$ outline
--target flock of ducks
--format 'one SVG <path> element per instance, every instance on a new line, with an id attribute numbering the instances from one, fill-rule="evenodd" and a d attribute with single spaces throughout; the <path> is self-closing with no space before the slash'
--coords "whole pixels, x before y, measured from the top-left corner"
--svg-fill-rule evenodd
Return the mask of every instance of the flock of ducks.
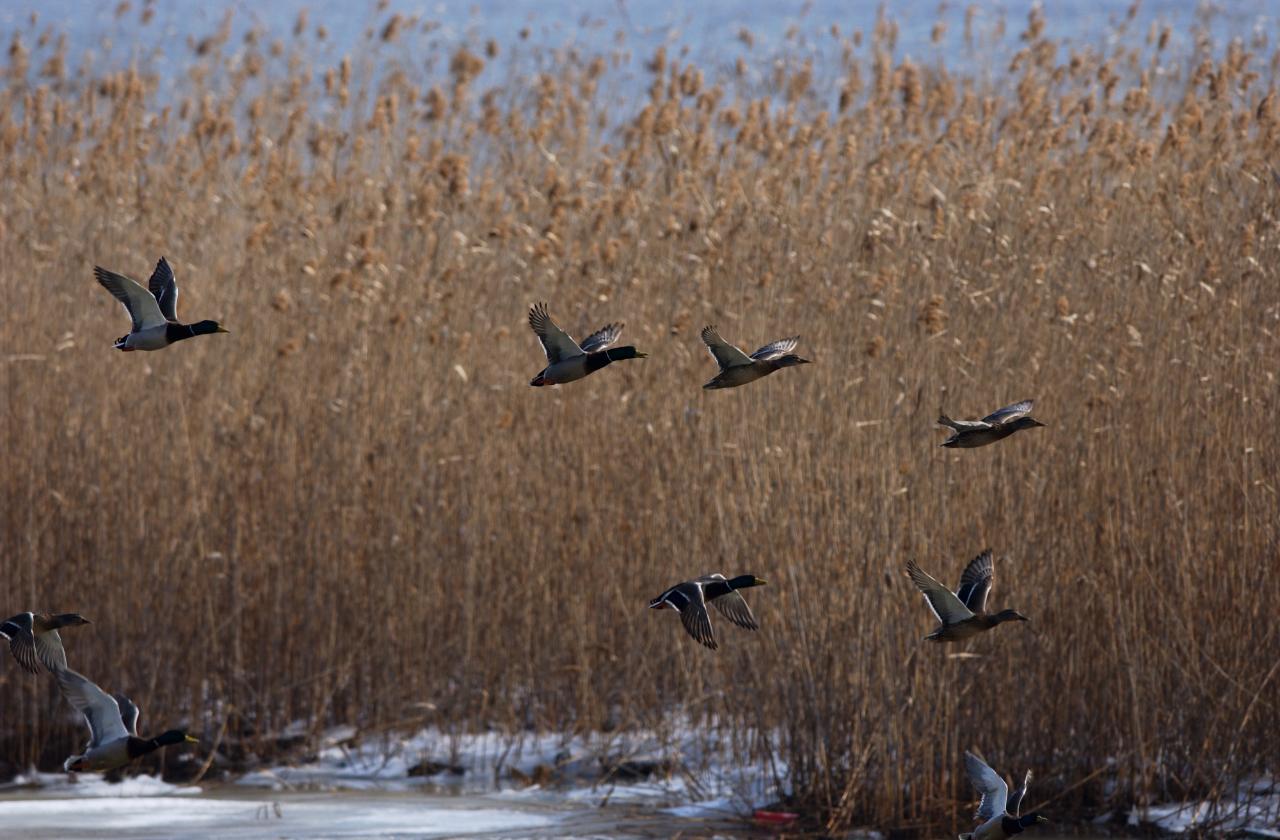
<path id="1" fill-rule="evenodd" d="M 68 667 L 59 629 L 91 623 L 78 614 L 39 614 L 26 611 L 3 622 L 0 629 L 20 667 L 37 674 L 43 668 L 53 674 L 65 699 L 85 718 L 91 738 L 83 754 L 69 757 L 63 765 L 68 772 L 100 772 L 115 769 L 163 747 L 196 740 L 182 730 L 171 730 L 148 740 L 137 735 L 138 707 L 126 697 L 108 695 L 96 684 Z M 146 287 L 126 276 L 95 265 L 95 278 L 124 306 L 131 319 L 131 331 L 114 343 L 115 349 L 155 351 L 195 336 L 229 332 L 215 320 L 182 324 L 175 313 L 178 291 L 173 269 L 162 256 Z M 957 643 L 1009 621 L 1029 621 L 1013 608 L 991 614 L 986 608 L 994 576 L 993 556 L 989 548 L 967 564 L 955 593 L 908 560 L 906 572 L 940 623 L 926 640 Z M 551 319 L 546 302 L 534 304 L 527 318 L 545 353 L 547 364 L 530 382 L 531 387 L 572 383 L 619 361 L 646 358 L 633 346 L 612 347 L 622 335 L 623 323 L 609 323 L 577 343 Z M 767 583 L 750 573 L 730 578 L 714 572 L 677 583 L 650 601 L 650 609 L 675 609 L 688 635 L 709 649 L 719 649 L 707 604 L 736 626 L 753 631 L 760 627 L 741 591 Z M 1019 812 L 1032 774 L 1028 772 L 1021 788 L 1010 797 L 1007 783 L 976 755 L 965 752 L 966 773 L 982 797 L 976 814 L 980 824 L 962 839 L 997 840 L 1020 833 L 1046 818 Z M 811 363 L 794 353 L 799 336 L 772 341 L 749 355 L 723 339 L 713 325 L 707 325 L 699 333 L 720 371 L 702 387 L 712 390 L 744 386 L 784 368 Z M 979 420 L 953 420 L 942 413 L 937 423 L 953 430 L 942 446 L 970 449 L 995 443 L 1021 430 L 1045 425 L 1030 416 L 1034 401 L 1025 400 L 1000 409 Z"/>
<path id="2" fill-rule="evenodd" d="M 110 696 L 89 679 L 69 668 L 59 631 L 63 628 L 91 624 L 89 620 L 76 613 L 58 614 L 24 612 L 14 616 L 0 624 L 0 636 L 8 640 L 13 657 L 25 670 L 38 674 L 42 668 L 53 674 L 64 697 L 83 716 L 90 731 L 90 740 L 83 753 L 66 758 L 63 768 L 68 772 L 105 772 L 122 767 L 134 760 L 167 746 L 197 740 L 182 730 L 170 730 L 152 738 L 141 738 L 136 731 L 140 710 L 129 698 L 122 695 Z"/>

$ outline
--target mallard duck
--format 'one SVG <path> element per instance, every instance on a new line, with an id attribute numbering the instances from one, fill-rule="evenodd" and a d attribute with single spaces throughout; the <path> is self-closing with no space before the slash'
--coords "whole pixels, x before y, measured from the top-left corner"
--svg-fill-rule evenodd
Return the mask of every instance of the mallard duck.
<path id="1" fill-rule="evenodd" d="M 54 673 L 60 688 L 69 703 L 84 716 L 90 731 L 90 740 L 84 753 L 67 759 L 63 768 L 68 772 L 104 772 L 124 766 L 133 760 L 166 746 L 198 741 L 183 730 L 169 730 L 154 738 L 146 739 L 139 737 L 137 731 L 139 708 L 124 695 L 109 696 L 97 685 L 79 673 L 68 669 L 58 669 Z"/>
<path id="2" fill-rule="evenodd" d="M 176 308 L 178 293 L 174 273 L 163 256 L 159 261 L 149 281 L 149 290 L 130 278 L 98 266 L 94 266 L 94 274 L 99 283 L 124 305 L 131 318 L 132 324 L 130 333 L 117 340 L 113 346 L 122 351 L 163 349 L 176 342 L 200 335 L 230 332 L 216 321 L 205 320 L 190 324 L 183 324 L 177 321 Z"/>
<path id="3" fill-rule="evenodd" d="M 986 614 L 986 603 L 993 579 L 993 563 L 991 550 L 987 549 L 971 561 L 962 574 L 958 591 L 953 594 L 948 588 L 920 569 L 913 559 L 907 562 L 907 572 L 916 586 L 924 595 L 928 604 L 942 625 L 924 639 L 937 642 L 964 640 L 994 627 L 1001 623 L 1012 620 L 1029 621 L 1026 617 L 1011 609 L 1006 609 L 996 614 Z"/>
<path id="4" fill-rule="evenodd" d="M 752 575 L 742 575 L 728 580 L 722 574 L 714 573 L 676 584 L 652 600 L 648 606 L 652 609 L 672 608 L 678 611 L 686 631 L 697 641 L 713 650 L 718 648 L 711 625 L 706 605 L 709 601 L 728 620 L 744 629 L 757 630 L 759 626 L 739 590 L 763 585 L 767 582 Z"/>
<path id="5" fill-rule="evenodd" d="M 21 667 L 32 673 L 39 673 L 41 664 L 49 671 L 67 668 L 67 662 L 58 630 L 63 627 L 71 627 L 92 623 L 77 613 L 59 614 L 25 612 L 14 616 L 0 623 L 0 635 L 9 641 L 12 654 Z"/>
<path id="6" fill-rule="evenodd" d="M 620 338 L 623 323 L 610 323 L 588 337 L 579 345 L 550 319 L 546 303 L 536 303 L 529 311 L 529 324 L 541 342 L 549 364 L 530 381 L 531 386 L 563 384 L 581 379 L 615 361 L 640 358 L 645 358 L 648 354 L 638 352 L 632 345 L 606 349 Z"/>
<path id="7" fill-rule="evenodd" d="M 1005 407 L 977 421 L 969 420 L 959 421 L 953 420 L 945 414 L 940 414 L 938 424 L 952 428 L 953 434 L 940 446 L 956 448 L 971 448 L 983 446 L 996 442 L 1022 429 L 1041 427 L 1046 425 L 1028 416 L 1033 407 L 1034 400 L 1025 400 Z"/>
<path id="8" fill-rule="evenodd" d="M 972 832 L 959 835 L 960 840 L 1001 840 L 1020 833 L 1032 826 L 1050 821 L 1036 812 L 1021 816 L 1021 805 L 1032 777 L 1031 771 L 1027 772 L 1021 788 L 1010 797 L 1007 783 L 989 766 L 972 752 L 966 751 L 964 756 L 966 772 L 971 782 L 981 797 L 975 816 L 981 824 Z"/>
<path id="9" fill-rule="evenodd" d="M 720 367 L 720 372 L 702 387 L 706 389 L 720 389 L 745 385 L 783 368 L 811 363 L 792 353 L 798 342 L 799 336 L 777 340 L 760 348 L 749 356 L 737 347 L 723 340 L 713 325 L 706 325 L 701 332 L 701 338 Z"/>

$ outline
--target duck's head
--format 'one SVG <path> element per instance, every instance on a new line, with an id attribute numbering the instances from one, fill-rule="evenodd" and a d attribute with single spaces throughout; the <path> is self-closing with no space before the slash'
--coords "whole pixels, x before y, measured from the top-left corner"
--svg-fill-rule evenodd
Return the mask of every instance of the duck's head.
<path id="1" fill-rule="evenodd" d="M 994 617 L 997 622 L 1013 621 L 1014 620 L 1027 622 L 1030 619 L 1013 609 L 1005 609 L 998 613 Z"/>
<path id="2" fill-rule="evenodd" d="M 604 351 L 609 361 L 614 361 L 647 358 L 647 354 L 639 351 L 633 346 L 629 345 L 615 348 L 610 348 Z"/>
<path id="3" fill-rule="evenodd" d="M 1014 421 L 1011 425 L 1011 429 L 1018 430 L 1045 426 L 1047 425 L 1028 416 L 1024 416 Z"/>
<path id="4" fill-rule="evenodd" d="M 190 325 L 193 335 L 201 335 L 219 333 L 229 333 L 230 331 L 222 326 L 219 322 L 212 320 L 203 320 Z"/>
<path id="5" fill-rule="evenodd" d="M 735 590 L 759 586 L 766 585 L 766 581 L 753 575 L 742 575 L 734 578 L 729 581 L 730 587 Z"/>
<path id="6" fill-rule="evenodd" d="M 55 616 L 51 623 L 53 629 L 64 627 L 71 627 L 91 624 L 92 622 L 77 613 L 69 613 Z"/>
<path id="7" fill-rule="evenodd" d="M 198 739 L 192 736 L 183 730 L 169 730 L 156 737 L 153 741 L 156 745 L 161 747 L 174 745 L 184 743 L 198 743 Z"/>

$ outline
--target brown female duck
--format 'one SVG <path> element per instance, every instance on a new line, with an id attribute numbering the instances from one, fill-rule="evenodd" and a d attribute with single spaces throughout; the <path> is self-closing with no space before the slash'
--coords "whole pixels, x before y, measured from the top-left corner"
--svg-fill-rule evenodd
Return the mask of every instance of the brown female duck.
<path id="1" fill-rule="evenodd" d="M 907 572 L 916 586 L 924 595 L 928 604 L 940 623 L 939 627 L 924 639 L 938 642 L 963 640 L 988 630 L 1004 622 L 1013 620 L 1028 621 L 1026 617 L 1011 608 L 992 615 L 986 612 L 986 603 L 993 579 L 993 563 L 991 550 L 987 549 L 971 561 L 962 574 L 958 592 L 952 593 L 948 588 L 920 569 L 913 559 L 907 562 Z"/>

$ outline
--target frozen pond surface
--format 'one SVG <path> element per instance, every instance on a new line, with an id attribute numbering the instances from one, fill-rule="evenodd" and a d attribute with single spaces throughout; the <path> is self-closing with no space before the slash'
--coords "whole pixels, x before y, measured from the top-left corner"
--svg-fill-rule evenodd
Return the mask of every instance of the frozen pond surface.
<path id="1" fill-rule="evenodd" d="M 272 840 L 326 838 L 424 838 L 447 837 L 509 838 L 563 837 L 568 838 L 757 837 L 777 836 L 776 832 L 754 828 L 740 817 L 710 813 L 684 817 L 665 809 L 628 804 L 618 805 L 495 794 L 476 796 L 432 793 L 306 792 L 274 792 L 247 790 L 238 786 L 222 786 L 199 792 L 162 796 L 79 796 L 67 799 L 65 792 L 24 798 L 12 794 L 0 795 L 0 822 L 5 835 L 30 840 L 63 840 L 68 837 L 128 840 L 190 840 L 214 837 L 235 840 Z M 1036 840 L 1055 840 L 1054 836 L 1039 833 Z"/>
<path id="2" fill-rule="evenodd" d="M 12 794 L 0 796 L 0 822 L 6 835 L 31 840 L 61 840 L 65 838 L 231 838 L 241 840 L 264 838 L 606 837 L 714 836 L 749 836 L 753 831 L 739 820 L 726 816 L 681 817 L 659 809 L 625 805 L 598 806 L 584 801 L 540 801 L 528 797 L 497 794 L 474 796 L 431 793 L 309 792 L 254 791 L 235 786 L 223 786 L 196 793 L 162 796 L 66 797 L 65 793 L 21 798 Z"/>

